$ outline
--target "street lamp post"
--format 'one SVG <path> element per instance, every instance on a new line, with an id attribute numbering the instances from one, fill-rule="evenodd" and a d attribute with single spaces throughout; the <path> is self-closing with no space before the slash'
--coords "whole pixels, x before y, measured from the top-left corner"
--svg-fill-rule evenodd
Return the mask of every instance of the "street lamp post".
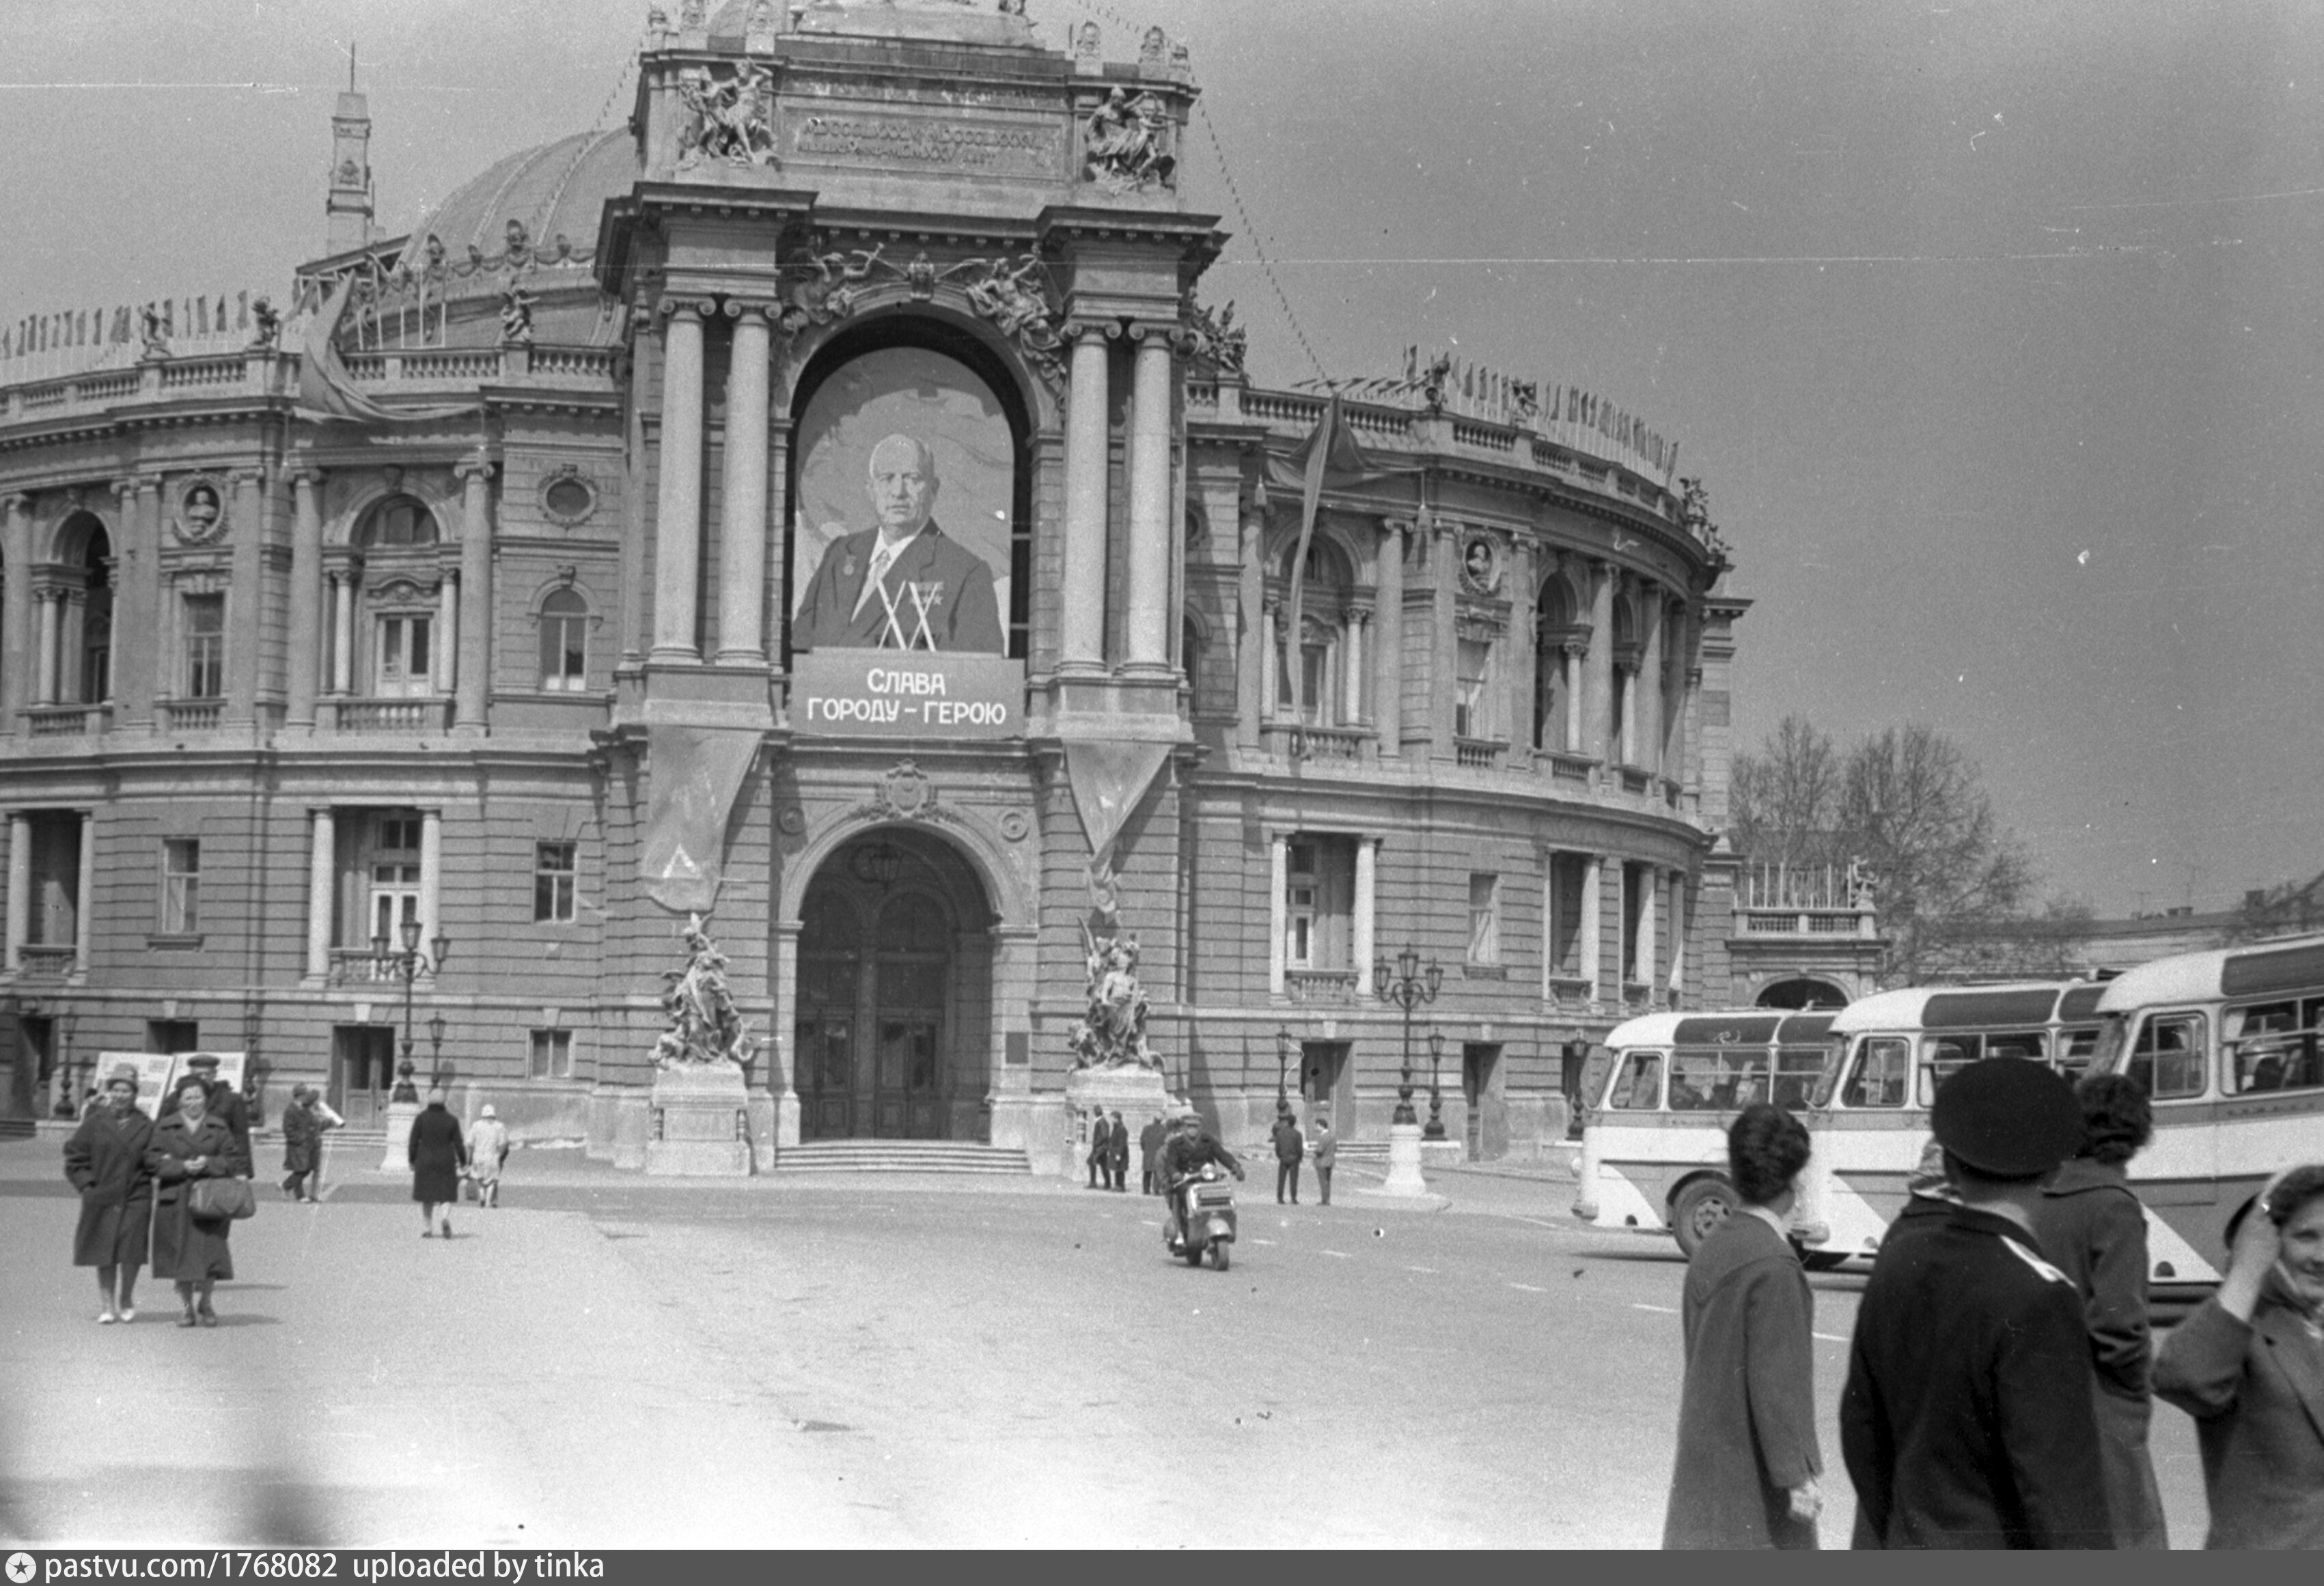
<path id="1" fill-rule="evenodd" d="M 448 953 L 449 939 L 440 930 L 429 944 L 429 951 L 423 951 L 420 945 L 420 924 L 415 918 L 401 922 L 401 950 L 391 951 L 390 939 L 383 933 L 372 938 L 373 960 L 378 971 L 401 979 L 404 988 L 400 1071 L 410 1072 L 414 1044 L 412 1027 L 414 983 L 421 972 L 438 973 Z"/>
<path id="2" fill-rule="evenodd" d="M 1422 972 L 1416 951 L 1408 944 L 1398 953 L 1392 976 L 1389 963 L 1384 957 L 1376 961 L 1373 971 L 1377 997 L 1403 1009 L 1403 1052 L 1397 1104 L 1391 1121 L 1398 1125 L 1416 1125 L 1418 1120 L 1413 1103 L 1412 1050 L 1412 1018 L 1416 1007 L 1434 1003 L 1441 987 L 1443 970 L 1434 959 Z"/>
<path id="3" fill-rule="evenodd" d="M 1277 1109 L 1279 1113 L 1287 1108 L 1287 1065 L 1296 1040 L 1286 1025 L 1279 1025 L 1276 1037 L 1278 1062 Z"/>
<path id="4" fill-rule="evenodd" d="M 447 1023 L 440 1012 L 432 1014 L 428 1025 L 431 1041 L 431 1088 L 441 1088 L 445 1081 L 441 1051 Z"/>
<path id="5" fill-rule="evenodd" d="M 1433 1141 L 1443 1141 L 1446 1136 L 1441 1115 L 1440 1064 L 1444 1041 L 1443 1034 L 1432 1025 L 1427 1034 L 1431 1057 L 1429 1116 L 1424 1133 L 1425 1138 Z"/>

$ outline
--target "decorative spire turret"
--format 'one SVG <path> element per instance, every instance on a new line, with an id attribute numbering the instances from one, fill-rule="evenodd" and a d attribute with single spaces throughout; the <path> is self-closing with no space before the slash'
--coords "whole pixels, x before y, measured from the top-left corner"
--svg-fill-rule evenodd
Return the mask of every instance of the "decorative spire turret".
<path id="1" fill-rule="evenodd" d="M 349 88 L 338 96 L 332 119 L 333 144 L 327 199 L 326 252 L 333 255 L 361 247 L 372 239 L 375 199 L 368 153 L 371 125 L 366 97 L 355 88 L 355 55 L 349 46 Z"/>

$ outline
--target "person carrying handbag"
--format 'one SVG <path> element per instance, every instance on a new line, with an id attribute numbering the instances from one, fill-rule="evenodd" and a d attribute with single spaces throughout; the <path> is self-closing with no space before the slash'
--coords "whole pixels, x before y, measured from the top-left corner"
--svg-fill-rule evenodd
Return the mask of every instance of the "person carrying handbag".
<path id="1" fill-rule="evenodd" d="M 199 1078 L 189 1075 L 176 1091 L 178 1108 L 157 1121 L 146 1160 L 156 1183 L 152 1238 L 152 1275 L 174 1283 L 181 1305 L 180 1328 L 217 1326 L 211 1296 L 217 1280 L 235 1277 L 229 1238 L 235 1210 L 229 1196 L 247 1204 L 249 1164 L 228 1126 L 209 1110 L 209 1087 Z M 207 1191 L 197 1204 L 197 1189 L 217 1181 L 235 1181 L 235 1188 Z"/>

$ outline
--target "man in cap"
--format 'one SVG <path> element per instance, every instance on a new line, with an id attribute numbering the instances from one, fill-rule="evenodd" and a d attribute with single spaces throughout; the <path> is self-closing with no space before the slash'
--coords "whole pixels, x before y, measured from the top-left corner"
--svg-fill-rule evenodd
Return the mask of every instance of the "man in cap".
<path id="1" fill-rule="evenodd" d="M 219 1078 L 220 1059 L 213 1053 L 197 1053 L 186 1058 L 186 1067 L 191 1076 L 202 1080 L 207 1094 L 207 1111 L 228 1127 L 244 1164 L 252 1162 L 248 1111 L 237 1090 Z M 172 1082 L 162 1100 L 156 1121 L 179 1110 L 179 1082 Z"/>
<path id="2" fill-rule="evenodd" d="M 1949 1180 L 1961 1200 L 1941 1221 L 1883 1247 L 1858 1312 L 1840 1415 L 1843 1454 L 1858 1496 L 1858 1547 L 2111 1547 L 2112 1538 L 2104 1490 L 2079 1290 L 2043 1257 L 2031 1227 L 2040 1183 L 2080 1145 L 2082 1123 L 2070 1087 L 2043 1064 L 2006 1057 L 1971 1063 L 1941 1088 L 1931 1118 Z"/>
<path id="3" fill-rule="evenodd" d="M 1238 1158 L 1214 1136 L 1204 1128 L 1200 1113 L 1189 1105 L 1178 1114 L 1176 1130 L 1161 1149 L 1160 1175 L 1173 1229 L 1181 1242 L 1185 1236 L 1183 1197 L 1178 1192 L 1186 1179 L 1208 1163 L 1227 1168 L 1240 1183 L 1245 1173 Z"/>

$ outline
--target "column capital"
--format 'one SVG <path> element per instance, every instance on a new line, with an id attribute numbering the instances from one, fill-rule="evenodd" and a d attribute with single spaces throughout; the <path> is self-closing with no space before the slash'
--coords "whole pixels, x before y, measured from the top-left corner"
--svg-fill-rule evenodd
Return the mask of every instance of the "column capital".
<path id="1" fill-rule="evenodd" d="M 229 470 L 226 475 L 227 482 L 236 489 L 263 487 L 267 472 L 263 468 L 243 468 Z"/>
<path id="2" fill-rule="evenodd" d="M 1159 345 L 1176 353 L 1190 341 L 1190 334 L 1180 321 L 1173 320 L 1167 321 L 1155 320 L 1131 320 L 1121 329 L 1122 339 L 1141 348 Z"/>
<path id="3" fill-rule="evenodd" d="M 158 482 L 134 477 L 115 480 L 110 487 L 116 499 L 124 505 L 142 490 L 149 487 L 158 489 Z"/>
<path id="4" fill-rule="evenodd" d="M 707 318 L 716 314 L 718 308 L 715 299 L 689 292 L 665 292 L 657 304 L 656 312 L 660 315 L 672 317 L 673 324 L 681 315 L 691 314 Z"/>
<path id="5" fill-rule="evenodd" d="M 1102 322 L 1084 319 L 1067 319 L 1056 328 L 1061 338 L 1069 342 L 1079 343 L 1085 340 L 1092 340 L 1101 344 L 1115 333 L 1114 329 Z"/>
<path id="6" fill-rule="evenodd" d="M 465 484 L 474 484 L 488 480 L 500 466 L 487 457 L 469 457 L 454 465 L 453 471 Z"/>
<path id="7" fill-rule="evenodd" d="M 779 319 L 782 309 L 781 303 L 774 299 L 729 298 L 724 302 L 723 311 L 725 317 L 742 322 L 759 319 L 772 323 Z"/>
<path id="8" fill-rule="evenodd" d="M 0 495 L 0 515 L 11 515 L 29 516 L 33 504 L 33 497 L 29 494 L 23 492 L 9 492 Z"/>
<path id="9" fill-rule="evenodd" d="M 300 459 L 288 465 L 284 470 L 284 478 L 295 487 L 302 486 L 311 488 L 323 483 L 327 477 L 327 471 L 306 459 Z"/>

